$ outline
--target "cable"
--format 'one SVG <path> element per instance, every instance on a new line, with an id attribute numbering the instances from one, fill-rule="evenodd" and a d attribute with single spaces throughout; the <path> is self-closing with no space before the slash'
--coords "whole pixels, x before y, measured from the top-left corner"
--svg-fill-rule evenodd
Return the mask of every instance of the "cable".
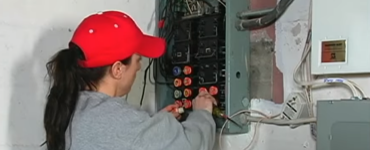
<path id="1" fill-rule="evenodd" d="M 219 3 L 225 7 L 226 7 L 226 5 L 223 1 L 222 3 L 222 0 L 218 0 Z"/>
<path id="2" fill-rule="evenodd" d="M 191 15 L 193 13 L 190 7 L 189 2 L 188 0 L 185 0 L 186 6 L 187 4 L 188 11 Z"/>
<path id="3" fill-rule="evenodd" d="M 281 0 L 273 10 L 266 15 L 259 18 L 252 19 L 246 20 L 238 20 L 238 23 L 237 21 L 236 26 L 237 30 L 242 31 L 244 31 L 250 29 L 254 29 L 258 28 L 265 27 L 272 24 L 278 19 L 282 16 L 282 15 L 287 9 L 294 0 Z"/>
<path id="4" fill-rule="evenodd" d="M 149 71 L 153 61 L 154 60 L 150 59 L 146 68 L 144 72 L 143 82 L 143 86 L 142 91 L 140 102 L 140 106 L 142 106 L 145 94 L 146 87 L 147 75 Z M 167 2 L 166 5 L 165 5 L 163 10 L 162 10 L 160 15 L 161 15 L 163 16 L 159 19 L 162 19 L 160 20 L 161 22 L 163 18 L 166 18 L 168 7 L 169 6 Z M 163 24 L 165 23 L 163 22 L 162 22 Z M 161 28 L 163 27 L 158 27 Z M 161 37 L 161 34 L 160 35 Z"/>
<path id="5" fill-rule="evenodd" d="M 262 112 L 255 110 L 242 110 L 240 111 L 239 111 L 230 116 L 230 118 L 235 118 L 236 116 L 243 115 L 241 114 L 247 115 L 246 120 L 250 122 L 257 122 L 257 124 L 255 126 L 255 130 L 253 135 L 252 140 L 244 150 L 246 150 L 252 147 L 253 144 L 257 138 L 256 138 L 258 135 L 258 128 L 260 127 L 261 123 L 271 124 L 278 125 L 302 125 L 310 123 L 316 123 L 316 118 L 312 118 L 300 119 L 291 120 L 273 119 L 275 118 L 279 116 L 280 116 L 280 114 L 269 116 L 265 114 Z M 222 143 L 222 138 L 223 132 L 226 126 L 226 124 L 230 121 L 226 120 L 222 126 L 219 135 L 219 149 L 221 149 L 223 148 Z M 256 113 L 262 116 L 264 117 L 252 117 L 251 115 L 252 113 Z"/>
<path id="6" fill-rule="evenodd" d="M 146 86 L 147 76 L 150 66 L 151 62 L 149 62 L 149 64 L 145 70 L 144 73 L 144 77 L 143 84 L 142 93 L 140 101 L 140 106 L 142 106 L 145 94 Z"/>
<path id="7" fill-rule="evenodd" d="M 316 118 L 310 118 L 300 119 L 290 120 L 274 119 L 267 119 L 259 117 L 256 117 L 248 116 L 246 119 L 251 122 L 259 122 L 267 124 L 280 125 L 280 126 L 287 125 L 301 125 L 309 123 L 316 123 Z"/>
<path id="8" fill-rule="evenodd" d="M 145 91 L 148 78 L 149 78 L 149 82 L 152 84 L 159 84 L 166 85 L 170 87 L 171 82 L 167 82 L 167 78 L 168 78 L 166 71 L 168 70 L 167 67 L 167 57 L 168 57 L 165 53 L 165 55 L 157 59 L 149 59 L 149 62 L 144 72 L 144 76 L 143 83 L 142 93 L 140 101 L 140 106 L 142 106 L 145 94 Z M 175 12 L 177 11 L 175 7 L 174 6 L 179 3 L 179 1 L 173 0 L 167 0 L 163 9 L 160 13 L 161 17 L 160 16 L 159 27 L 159 37 L 165 38 L 166 42 L 166 43 L 170 43 L 172 39 L 173 35 L 173 22 L 175 22 L 176 17 Z M 161 81 L 163 82 L 157 80 L 157 73 L 158 69 L 160 74 L 164 77 L 165 81 L 165 82 Z M 151 65 L 152 67 L 154 61 L 155 65 L 155 67 L 153 70 L 153 81 L 150 76 L 147 75 L 150 74 L 151 70 Z"/>

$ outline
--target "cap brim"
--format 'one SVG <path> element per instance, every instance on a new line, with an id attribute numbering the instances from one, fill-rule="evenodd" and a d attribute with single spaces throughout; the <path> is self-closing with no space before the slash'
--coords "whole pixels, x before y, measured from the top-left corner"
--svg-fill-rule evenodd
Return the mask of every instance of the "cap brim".
<path id="1" fill-rule="evenodd" d="M 144 35 L 144 37 L 142 41 L 141 46 L 138 52 L 136 52 L 142 56 L 150 58 L 157 58 L 162 56 L 165 52 L 166 46 L 166 42 L 164 39 L 157 37 L 146 35 Z"/>

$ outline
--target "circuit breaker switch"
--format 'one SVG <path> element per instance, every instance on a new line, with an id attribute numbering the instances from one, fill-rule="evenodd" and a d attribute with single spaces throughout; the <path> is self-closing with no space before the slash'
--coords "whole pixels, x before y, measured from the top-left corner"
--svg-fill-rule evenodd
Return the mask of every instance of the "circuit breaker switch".
<path id="1" fill-rule="evenodd" d="M 183 73 L 186 75 L 190 75 L 192 72 L 193 71 L 191 66 L 185 66 L 183 70 Z"/>
<path id="2" fill-rule="evenodd" d="M 188 88 L 186 88 L 186 90 L 185 88 L 183 92 L 184 96 L 184 97 L 188 98 L 189 97 L 192 95 L 192 90 Z"/>
<path id="3" fill-rule="evenodd" d="M 177 99 L 181 97 L 182 96 L 182 92 L 179 90 L 175 90 L 174 93 L 174 98 Z"/>
<path id="4" fill-rule="evenodd" d="M 200 88 L 199 89 L 199 93 L 204 92 L 208 92 L 207 88 L 203 87 L 202 87 Z"/>
<path id="5" fill-rule="evenodd" d="M 182 84 L 182 80 L 178 78 L 174 79 L 174 86 L 176 87 L 180 87 Z"/>
<path id="6" fill-rule="evenodd" d="M 173 75 L 175 76 L 179 76 L 181 73 L 181 68 L 177 66 L 175 66 L 172 71 Z"/>
<path id="7" fill-rule="evenodd" d="M 192 101 L 187 99 L 187 100 L 184 101 L 184 108 L 188 109 L 192 107 Z"/>
<path id="8" fill-rule="evenodd" d="M 189 77 L 185 77 L 183 81 L 184 86 L 190 86 L 192 83 L 192 79 Z"/>
<path id="9" fill-rule="evenodd" d="M 209 93 L 214 96 L 215 95 L 219 94 L 218 93 L 218 87 L 214 86 L 211 86 L 209 89 Z"/>

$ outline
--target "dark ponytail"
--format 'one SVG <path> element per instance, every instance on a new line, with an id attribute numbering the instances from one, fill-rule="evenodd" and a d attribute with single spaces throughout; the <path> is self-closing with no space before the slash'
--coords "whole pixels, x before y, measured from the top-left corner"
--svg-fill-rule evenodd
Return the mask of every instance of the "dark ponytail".
<path id="1" fill-rule="evenodd" d="M 44 114 L 44 127 L 46 131 L 46 145 L 48 150 L 65 150 L 66 146 L 65 133 L 72 119 L 78 100 L 80 91 L 89 89 L 90 90 L 96 89 L 96 83 L 105 76 L 107 67 L 91 68 L 83 68 L 78 65 L 78 60 L 85 60 L 82 50 L 76 45 L 71 43 L 69 49 L 65 49 L 60 51 L 52 57 L 50 61 L 46 65 L 48 77 L 50 81 L 50 88 L 47 97 L 47 102 Z"/>

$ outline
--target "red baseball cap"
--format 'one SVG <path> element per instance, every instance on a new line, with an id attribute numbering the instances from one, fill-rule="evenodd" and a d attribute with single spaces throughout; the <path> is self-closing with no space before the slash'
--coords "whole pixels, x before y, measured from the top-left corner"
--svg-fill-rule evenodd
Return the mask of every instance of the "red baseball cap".
<path id="1" fill-rule="evenodd" d="M 145 57 L 153 58 L 157 58 L 163 55 L 165 51 L 166 43 L 164 39 L 144 34 L 136 24 L 132 18 L 123 12 L 115 11 L 107 11 L 91 15 L 84 19 L 77 28 L 72 38 L 71 42 L 79 46 L 82 50 L 86 59 L 80 62 L 80 66 L 88 68 L 99 67 L 113 64 L 117 61 L 123 60 L 136 53 Z"/>

